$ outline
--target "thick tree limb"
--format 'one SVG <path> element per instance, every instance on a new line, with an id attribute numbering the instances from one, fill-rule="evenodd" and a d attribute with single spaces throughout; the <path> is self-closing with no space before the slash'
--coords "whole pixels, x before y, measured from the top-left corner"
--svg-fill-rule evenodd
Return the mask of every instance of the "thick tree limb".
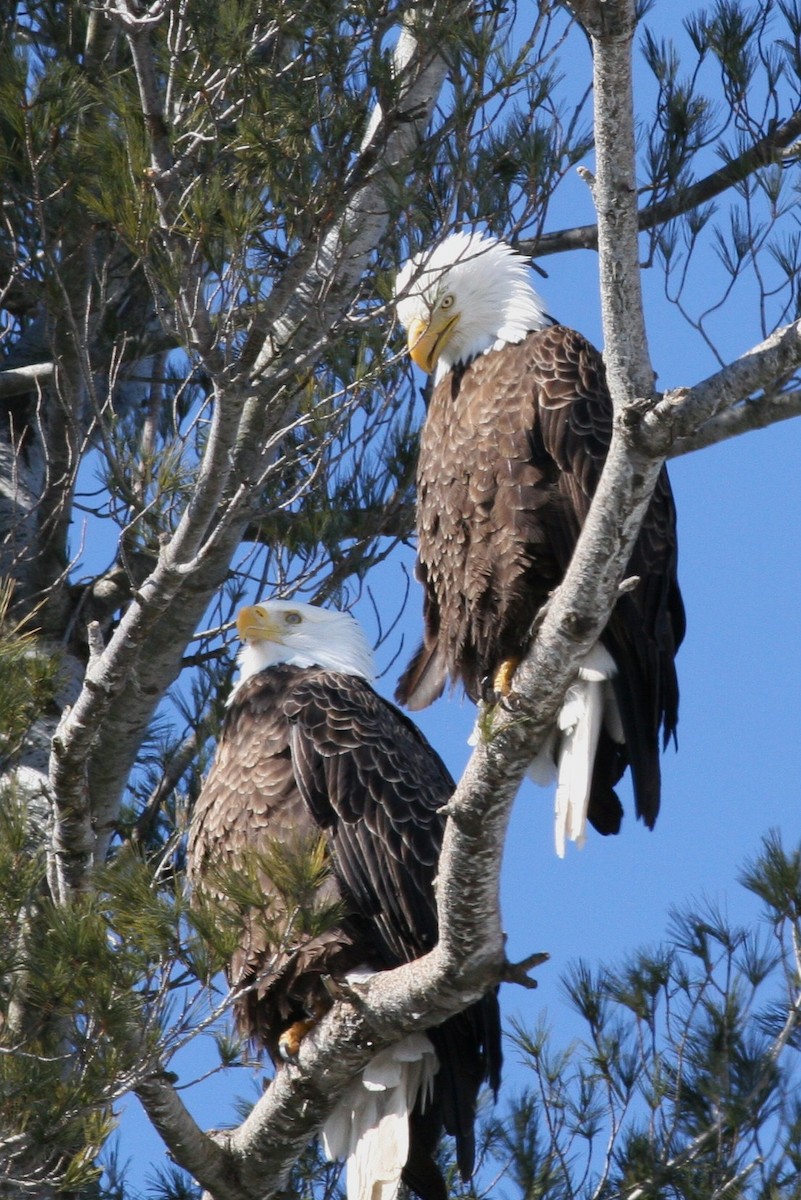
<path id="1" fill-rule="evenodd" d="M 747 432 L 755 431 L 801 415 L 801 391 L 766 393 L 753 399 L 747 399 L 722 412 L 702 424 L 694 434 L 678 437 L 670 449 L 668 457 L 672 458 L 714 445 Z"/>
<path id="2" fill-rule="evenodd" d="M 656 404 L 632 414 L 632 427 L 637 426 L 637 437 L 642 448 L 653 454 L 678 455 L 796 414 L 801 411 L 801 399 L 797 390 L 786 393 L 776 390 L 777 381 L 790 379 L 801 366 L 801 321 L 797 321 L 776 331 L 761 343 L 724 368 L 692 387 L 671 390 Z M 750 400 L 760 390 L 766 394 Z"/>
<path id="3" fill-rule="evenodd" d="M 135 1091 L 155 1128 L 161 1134 L 176 1160 L 200 1182 L 205 1189 L 220 1200 L 246 1200 L 247 1194 L 239 1185 L 231 1166 L 230 1159 L 212 1138 L 199 1128 L 167 1077 L 159 1073 L 151 1075 L 136 1086 Z"/>
<path id="4" fill-rule="evenodd" d="M 618 406 L 625 400 L 652 395 L 655 377 L 648 353 L 640 281 L 636 197 L 634 116 L 631 48 L 636 25 L 634 0 L 608 0 L 603 4 L 584 0 L 572 6 L 592 38 L 593 60 L 596 163 L 593 195 L 598 215 L 599 266 L 607 377 L 613 401 Z"/>

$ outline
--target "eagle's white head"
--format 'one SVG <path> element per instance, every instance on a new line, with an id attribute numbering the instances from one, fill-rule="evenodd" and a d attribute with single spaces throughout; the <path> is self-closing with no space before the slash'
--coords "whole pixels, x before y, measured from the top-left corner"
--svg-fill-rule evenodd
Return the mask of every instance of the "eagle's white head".
<path id="1" fill-rule="evenodd" d="M 497 238 L 477 233 L 453 233 L 433 250 L 416 253 L 398 272 L 395 288 L 398 316 L 406 330 L 410 356 L 427 373 L 434 372 L 435 383 L 453 367 L 503 345 L 522 341 L 529 332 L 551 324 L 542 300 L 531 285 L 526 260 Z"/>
<path id="2" fill-rule="evenodd" d="M 236 620 L 237 630 L 243 646 L 238 656 L 240 674 L 233 696 L 240 685 L 257 672 L 279 664 L 288 664 L 300 667 L 316 666 L 340 673 L 359 676 L 371 683 L 376 676 L 372 651 L 358 622 L 347 613 L 295 601 L 269 600 L 241 609 Z"/>

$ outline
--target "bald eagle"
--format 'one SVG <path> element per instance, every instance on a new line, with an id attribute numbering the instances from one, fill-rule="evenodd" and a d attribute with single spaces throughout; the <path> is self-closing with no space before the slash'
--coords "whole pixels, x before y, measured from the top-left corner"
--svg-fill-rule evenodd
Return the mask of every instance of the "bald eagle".
<path id="1" fill-rule="evenodd" d="M 301 603 L 273 600 L 242 609 L 236 624 L 244 645 L 239 657 L 240 678 L 231 696 L 215 760 L 195 807 L 188 839 L 188 877 L 194 892 L 226 901 L 225 877 L 255 861 L 260 903 L 241 913 L 241 939 L 228 969 L 231 983 L 241 989 L 235 1013 L 242 1033 L 269 1053 L 277 1067 L 297 1053 L 301 1038 L 332 1003 L 329 980 L 353 980 L 412 961 L 434 947 L 438 934 L 434 887 L 445 819 L 441 811 L 455 786 L 442 761 L 407 717 L 373 691 L 373 656 L 360 627 L 349 615 Z M 330 1158 L 348 1158 L 348 1200 L 393 1200 L 401 1178 L 424 1200 L 445 1200 L 445 1185 L 432 1156 L 443 1127 L 455 1137 L 458 1165 L 465 1180 L 473 1173 L 476 1097 L 485 1080 L 497 1093 L 501 1062 L 499 1008 L 495 992 L 426 1033 L 415 1033 L 377 1056 L 348 1090 L 324 1130 L 323 1145 Z M 278 884 L 281 864 L 321 849 L 323 870 L 316 884 L 315 904 L 329 915 L 328 924 L 303 934 L 295 906 Z"/>
<path id="2" fill-rule="evenodd" d="M 447 681 L 460 681 L 473 701 L 509 691 L 512 672 L 531 642 L 539 613 L 565 573 L 601 473 L 611 438 L 613 412 L 601 356 L 583 336 L 553 321 L 530 282 L 526 262 L 504 243 L 479 233 L 456 233 L 430 252 L 416 255 L 400 270 L 396 283 L 397 313 L 406 330 L 410 357 L 433 378 L 433 390 L 421 436 L 417 480 L 417 574 L 424 588 L 424 639 L 399 681 L 395 699 L 417 711 L 440 696 Z M 562 856 L 567 838 L 583 843 L 587 818 L 603 834 L 619 832 L 623 809 L 613 788 L 630 764 L 637 815 L 652 829 L 660 804 L 659 743 L 676 736 L 679 688 L 673 659 L 685 633 L 684 609 L 678 584 L 675 510 L 667 473 L 663 468 L 627 570 L 638 585 L 620 598 L 597 644 L 587 656 L 545 746 L 533 760 L 529 773 L 540 784 L 556 778 L 556 849 Z"/>

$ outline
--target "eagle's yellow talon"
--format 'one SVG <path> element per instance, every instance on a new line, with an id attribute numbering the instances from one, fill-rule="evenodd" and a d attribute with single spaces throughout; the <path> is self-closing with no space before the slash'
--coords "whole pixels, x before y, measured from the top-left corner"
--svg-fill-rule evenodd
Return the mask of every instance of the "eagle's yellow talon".
<path id="1" fill-rule="evenodd" d="M 503 661 L 493 677 L 493 688 L 496 695 L 501 698 L 507 697 L 511 693 L 513 677 L 521 661 L 520 657 L 510 657 Z"/>
<path id="2" fill-rule="evenodd" d="M 318 1022 L 318 1018 L 311 1017 L 294 1023 L 280 1035 L 278 1045 L 280 1056 L 286 1061 L 296 1061 L 302 1041 Z"/>

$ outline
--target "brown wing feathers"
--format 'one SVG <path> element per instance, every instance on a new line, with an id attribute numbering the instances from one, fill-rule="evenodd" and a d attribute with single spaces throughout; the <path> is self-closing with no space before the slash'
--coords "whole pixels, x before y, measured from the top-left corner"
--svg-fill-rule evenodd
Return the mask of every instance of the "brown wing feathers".
<path id="1" fill-rule="evenodd" d="M 342 677 L 335 692 L 324 674 L 299 682 L 287 707 L 296 778 L 300 792 L 317 822 L 328 830 L 337 874 L 357 902 L 359 914 L 373 917 L 389 966 L 419 956 L 436 944 L 437 926 L 432 884 L 445 820 L 439 811 L 455 787 L 446 769 L 406 718 L 381 700 L 369 685 L 354 677 Z"/>

